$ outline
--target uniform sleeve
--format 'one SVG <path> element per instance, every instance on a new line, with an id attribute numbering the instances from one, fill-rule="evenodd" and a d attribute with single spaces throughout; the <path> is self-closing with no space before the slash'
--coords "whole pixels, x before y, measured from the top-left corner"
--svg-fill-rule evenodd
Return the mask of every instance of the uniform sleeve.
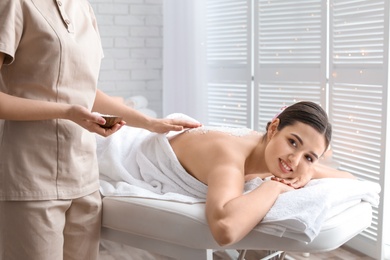
<path id="1" fill-rule="evenodd" d="M 23 27 L 23 14 L 21 4 L 21 0 L 0 0 L 0 52 L 3 52 L 5 55 L 4 64 L 10 64 L 13 62 L 15 55 L 17 49 L 22 35 Z"/>

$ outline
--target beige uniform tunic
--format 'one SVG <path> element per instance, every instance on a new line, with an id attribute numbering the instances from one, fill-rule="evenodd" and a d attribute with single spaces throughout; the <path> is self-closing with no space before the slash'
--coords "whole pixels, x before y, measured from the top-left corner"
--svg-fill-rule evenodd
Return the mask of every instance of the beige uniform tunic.
<path id="1" fill-rule="evenodd" d="M 12 95 L 24 98 L 71 104 L 79 104 L 91 110 L 95 97 L 102 50 L 94 14 L 87 0 L 0 0 L 0 52 L 7 54 L 0 75 L 0 91 Z M 17 121 L 5 120 L 0 126 L 0 200 L 33 200 L 72 199 L 92 193 L 99 188 L 97 163 L 95 152 L 95 136 L 70 120 L 57 119 L 41 121 Z"/>

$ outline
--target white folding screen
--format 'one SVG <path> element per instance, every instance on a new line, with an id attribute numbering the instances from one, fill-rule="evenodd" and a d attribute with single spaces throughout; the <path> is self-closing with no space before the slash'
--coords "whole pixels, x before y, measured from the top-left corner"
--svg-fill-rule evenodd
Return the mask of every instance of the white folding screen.
<path id="1" fill-rule="evenodd" d="M 205 122 L 204 110 L 206 112 L 205 89 L 205 54 L 205 0 L 163 0 L 163 7 L 164 12 L 163 21 L 163 98 L 163 116 L 173 113 L 183 113 Z"/>
<path id="2" fill-rule="evenodd" d="M 280 0 L 233 1 L 207 0 L 207 38 L 206 42 L 208 75 L 207 92 L 209 123 L 215 124 L 252 126 L 256 130 L 264 130 L 267 123 L 284 105 L 289 105 L 300 100 L 310 100 L 318 103 L 328 110 L 334 131 L 332 144 L 335 160 L 339 162 L 342 169 L 352 172 L 359 178 L 379 183 L 384 188 L 385 151 L 387 98 L 388 14 L 388 7 L 384 0 L 334 0 L 329 2 L 321 0 L 286 1 Z M 374 218 L 371 226 L 347 244 L 377 259 L 383 258 L 383 195 L 381 206 L 374 209 Z"/>
<path id="3" fill-rule="evenodd" d="M 206 30 L 207 90 L 205 98 L 207 102 L 207 123 L 213 125 L 247 126 L 259 130 L 263 130 L 266 124 L 282 106 L 291 104 L 300 100 L 312 100 L 326 107 L 326 27 L 327 23 L 326 2 L 321 0 L 290 1 L 248 0 L 207 0 L 206 5 Z"/>
<path id="4" fill-rule="evenodd" d="M 384 191 L 386 160 L 386 144 L 390 144 L 387 123 L 389 118 L 387 102 L 389 94 L 387 90 L 388 78 L 389 12 L 388 0 L 298 0 L 294 1 L 274 0 L 199 0 L 186 2 L 197 3 L 196 11 L 189 11 L 197 22 L 191 22 L 192 27 L 196 24 L 197 36 L 194 43 L 196 50 L 188 49 L 181 52 L 183 65 L 187 59 L 185 54 L 189 55 L 191 63 L 195 54 L 197 60 L 196 71 L 205 81 L 195 84 L 173 84 L 164 88 L 165 96 L 170 97 L 170 106 L 175 104 L 171 96 L 179 97 L 176 93 L 198 93 L 197 96 L 183 97 L 186 101 L 180 106 L 175 105 L 176 112 L 191 110 L 204 124 L 213 125 L 244 126 L 262 131 L 269 120 L 285 105 L 289 105 L 300 100 L 312 100 L 323 106 L 329 113 L 334 132 L 332 145 L 334 157 L 340 164 L 341 169 L 349 171 L 362 179 L 379 183 L 382 187 L 380 208 L 375 208 L 372 226 L 351 240 L 348 245 L 376 259 L 383 259 L 384 229 Z M 183 80 L 189 71 L 175 64 L 172 79 L 178 73 Z M 169 3 L 179 2 L 182 4 L 184 0 L 165 0 Z M 191 79 L 198 79 L 198 75 L 194 73 Z M 172 28 L 163 27 L 171 33 Z"/>
<path id="5" fill-rule="evenodd" d="M 255 126 L 260 130 L 264 130 L 267 123 L 283 105 L 290 105 L 301 100 L 310 100 L 322 105 L 326 110 L 326 28 L 327 22 L 326 1 L 320 0 L 290 1 L 278 1 L 260 0 L 255 2 L 254 11 L 255 23 L 254 38 L 255 53 L 254 58 L 255 112 Z"/>
<path id="6" fill-rule="evenodd" d="M 340 164 L 341 169 L 351 172 L 359 178 L 381 184 L 382 188 L 381 205 L 374 209 L 374 218 L 371 226 L 348 244 L 359 249 L 364 248 L 364 252 L 377 259 L 381 259 L 383 255 L 384 221 L 384 199 L 386 151 L 387 105 L 388 87 L 388 49 L 389 27 L 388 19 L 389 9 L 387 0 L 361 0 L 357 1 L 343 0 L 330 0 L 330 27 L 329 84 L 330 88 L 329 97 L 329 113 L 333 126 L 333 143 L 334 157 Z"/>
<path id="7" fill-rule="evenodd" d="M 207 101 L 207 121 L 209 125 L 216 125 L 239 126 L 252 127 L 252 75 L 251 68 L 252 46 L 251 42 L 252 32 L 251 0 L 214 0 L 212 1 L 206 1 L 206 30 L 207 90 L 205 97 Z"/>

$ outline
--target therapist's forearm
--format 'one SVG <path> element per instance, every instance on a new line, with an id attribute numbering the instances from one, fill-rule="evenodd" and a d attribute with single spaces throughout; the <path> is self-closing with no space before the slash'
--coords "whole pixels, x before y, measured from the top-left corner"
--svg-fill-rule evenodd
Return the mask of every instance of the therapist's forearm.
<path id="1" fill-rule="evenodd" d="M 109 114 L 113 115 L 122 116 L 124 121 L 126 121 L 128 125 L 135 127 L 143 128 L 151 130 L 150 128 L 153 120 L 154 119 L 118 101 L 112 97 L 99 90 L 98 90 L 96 94 L 94 105 L 92 111 L 97 112 L 104 114 Z"/>
<path id="2" fill-rule="evenodd" d="M 0 52 L 0 71 L 2 67 L 4 61 L 5 55 L 4 53 Z"/>
<path id="3" fill-rule="evenodd" d="M 0 119 L 25 121 L 26 120 L 44 120 L 58 118 L 65 118 L 70 108 L 69 105 L 53 103 L 44 101 L 33 100 L 22 98 L 17 97 L 0 92 Z M 0 69 L 1 71 L 4 62 L 5 54 L 0 51 Z"/>
<path id="4" fill-rule="evenodd" d="M 21 121 L 32 120 L 44 120 L 60 118 L 66 118 L 71 106 L 66 104 L 60 104 L 52 102 L 43 101 L 26 99 L 13 96 L 0 92 L 0 119 Z"/>

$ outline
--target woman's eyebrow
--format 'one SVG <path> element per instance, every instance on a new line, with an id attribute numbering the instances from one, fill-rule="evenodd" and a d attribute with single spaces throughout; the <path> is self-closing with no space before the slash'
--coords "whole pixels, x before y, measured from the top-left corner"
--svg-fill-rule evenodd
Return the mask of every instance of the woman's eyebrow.
<path id="1" fill-rule="evenodd" d="M 302 146 L 303 144 L 303 140 L 300 138 L 301 137 L 296 134 L 292 133 L 291 135 L 293 135 L 293 136 L 297 138 L 295 139 L 299 139 L 298 140 Z"/>
<path id="2" fill-rule="evenodd" d="M 304 144 L 302 139 L 297 134 L 291 133 L 291 135 L 293 135 L 300 143 L 302 145 Z M 317 159 L 319 159 L 319 156 L 315 153 L 311 151 L 310 153 Z"/>

